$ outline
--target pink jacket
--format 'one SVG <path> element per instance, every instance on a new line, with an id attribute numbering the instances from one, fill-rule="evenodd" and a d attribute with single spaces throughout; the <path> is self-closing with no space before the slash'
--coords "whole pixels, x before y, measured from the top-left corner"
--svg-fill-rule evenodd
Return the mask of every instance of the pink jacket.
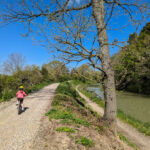
<path id="1" fill-rule="evenodd" d="M 22 92 L 19 90 L 16 94 L 17 98 L 25 98 L 23 97 L 28 95 L 23 91 L 24 92 Z"/>

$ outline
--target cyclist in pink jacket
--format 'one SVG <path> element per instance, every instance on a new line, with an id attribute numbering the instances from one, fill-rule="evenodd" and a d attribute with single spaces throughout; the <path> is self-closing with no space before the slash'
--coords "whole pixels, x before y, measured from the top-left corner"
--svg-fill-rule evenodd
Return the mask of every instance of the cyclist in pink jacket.
<path id="1" fill-rule="evenodd" d="M 16 94 L 18 102 L 19 104 L 19 100 L 21 102 L 22 110 L 24 109 L 23 106 L 23 104 L 24 96 L 28 96 L 27 95 L 23 90 L 24 88 L 25 87 L 21 86 L 20 85 L 19 90 Z"/>

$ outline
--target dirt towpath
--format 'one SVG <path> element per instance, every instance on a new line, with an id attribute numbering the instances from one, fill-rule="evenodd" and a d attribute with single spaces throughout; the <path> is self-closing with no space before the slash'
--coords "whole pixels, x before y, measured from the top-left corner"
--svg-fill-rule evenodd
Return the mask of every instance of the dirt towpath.
<path id="1" fill-rule="evenodd" d="M 121 120 L 117 119 L 117 125 L 118 131 L 119 131 L 126 137 L 136 145 L 142 150 L 150 150 L 150 137 L 146 136 L 143 134 L 139 132 L 134 128 L 131 126 L 127 124 L 122 122 Z M 97 112 L 102 116 L 103 116 L 104 112 L 103 108 L 102 108 L 95 103 L 93 102 L 83 94 L 76 88 L 77 91 L 81 97 L 85 99 L 88 105 L 91 106 L 92 109 Z"/>
<path id="2" fill-rule="evenodd" d="M 0 104 L 0 150 L 28 150 L 32 149 L 30 147 L 37 133 L 41 123 L 42 118 L 45 114 L 46 111 L 52 100 L 56 89 L 58 85 L 57 83 L 48 86 L 35 93 L 32 94 L 26 97 L 24 101 L 24 105 L 26 108 L 25 112 L 24 112 L 20 115 L 17 114 L 17 108 L 15 99 L 10 102 L 6 103 Z"/>

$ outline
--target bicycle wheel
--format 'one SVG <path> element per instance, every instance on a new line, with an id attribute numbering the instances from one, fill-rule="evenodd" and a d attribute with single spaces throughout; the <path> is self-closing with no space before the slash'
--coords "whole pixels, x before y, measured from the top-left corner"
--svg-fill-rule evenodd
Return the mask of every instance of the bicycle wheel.
<path id="1" fill-rule="evenodd" d="M 22 110 L 21 103 L 19 100 L 18 109 L 18 114 L 20 114 Z"/>

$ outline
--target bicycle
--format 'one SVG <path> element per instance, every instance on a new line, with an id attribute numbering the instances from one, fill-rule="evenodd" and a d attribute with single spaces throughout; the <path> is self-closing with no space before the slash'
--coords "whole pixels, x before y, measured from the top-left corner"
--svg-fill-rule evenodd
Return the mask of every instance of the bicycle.
<path id="1" fill-rule="evenodd" d="M 19 98 L 18 101 L 19 102 L 18 105 L 18 115 L 22 113 L 22 107 L 21 102 L 22 104 L 22 99 Z"/>

